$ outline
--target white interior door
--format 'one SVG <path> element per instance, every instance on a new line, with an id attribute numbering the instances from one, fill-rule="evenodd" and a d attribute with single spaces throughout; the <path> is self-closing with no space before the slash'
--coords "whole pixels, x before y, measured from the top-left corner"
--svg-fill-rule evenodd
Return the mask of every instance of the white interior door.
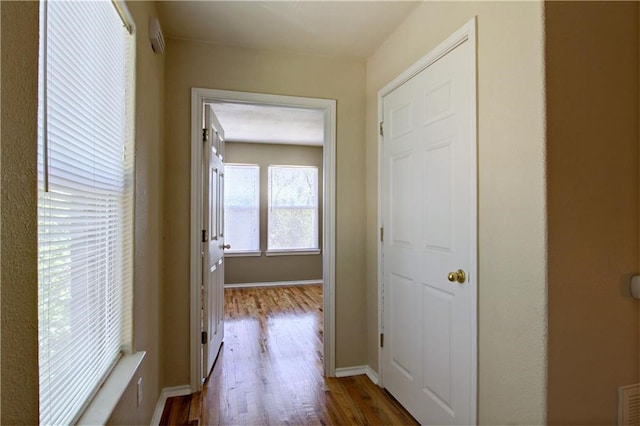
<path id="1" fill-rule="evenodd" d="M 224 132 L 214 113 L 209 105 L 205 105 L 205 128 L 203 134 L 203 213 L 202 252 L 203 264 L 201 293 L 202 307 L 202 317 L 201 321 L 202 333 L 202 372 L 204 381 L 209 376 L 223 340 L 224 334 L 224 252 L 225 246 L 223 233 L 224 227 Z"/>
<path id="2" fill-rule="evenodd" d="M 382 155 L 382 201 L 384 230 L 383 253 L 383 322 L 384 338 L 382 370 L 383 384 L 421 424 L 469 424 L 475 422 L 476 297 L 475 287 L 477 283 L 476 212 L 475 96 L 474 45 L 466 40 L 383 98 L 384 132 Z"/>

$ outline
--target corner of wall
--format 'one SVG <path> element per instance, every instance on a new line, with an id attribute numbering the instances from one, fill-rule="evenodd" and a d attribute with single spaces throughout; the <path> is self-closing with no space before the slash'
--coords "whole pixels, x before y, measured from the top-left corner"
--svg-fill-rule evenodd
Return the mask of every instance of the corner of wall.
<path id="1" fill-rule="evenodd" d="M 1 104 L 0 154 L 3 167 L 0 171 L 0 180 L 2 187 L 0 206 L 0 254 L 1 258 L 0 277 L 2 283 L 1 316 L 1 358 L 0 407 L 2 424 L 37 424 L 39 417 L 38 369 L 37 282 L 37 162 L 37 104 L 39 9 L 39 2 L 2 2 L 0 20 L 2 45 L 0 67 L 2 97 Z"/>

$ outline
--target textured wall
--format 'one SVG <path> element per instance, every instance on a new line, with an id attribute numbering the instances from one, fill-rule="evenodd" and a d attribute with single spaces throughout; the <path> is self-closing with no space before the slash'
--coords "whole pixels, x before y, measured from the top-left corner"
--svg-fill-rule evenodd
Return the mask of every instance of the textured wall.
<path id="1" fill-rule="evenodd" d="M 170 386 L 189 384 L 189 287 L 190 121 L 191 87 L 197 87 L 333 99 L 337 99 L 336 292 L 336 367 L 344 367 L 364 364 L 366 360 L 365 348 L 366 328 L 365 320 L 364 245 L 365 238 L 364 181 L 365 172 L 364 143 L 365 65 L 360 62 L 315 56 L 221 46 L 210 44 L 169 39 L 166 66 L 166 111 L 165 190 L 165 299 L 172 302 L 164 304 L 164 323 L 165 385 Z M 354 300 L 364 301 L 354 304 Z"/>
<path id="2" fill-rule="evenodd" d="M 541 2 L 423 2 L 367 61 L 367 289 L 368 363 L 375 369 L 378 364 L 377 331 L 377 110 L 377 91 L 473 17 L 477 16 L 478 42 L 478 123 L 479 245 L 479 360 L 478 421 L 484 424 L 542 424 L 546 420 L 546 268 L 545 175 L 543 7 Z"/>
<path id="3" fill-rule="evenodd" d="M 37 305 L 37 197 L 36 189 L 37 117 L 38 2 L 2 2 L 0 27 L 2 44 L 0 61 L 1 108 L 0 150 L 2 167 L 0 175 L 1 194 L 0 225 L 1 243 L 0 247 L 1 313 L 1 386 L 0 424 L 37 424 L 39 416 L 38 408 Z"/>
<path id="4" fill-rule="evenodd" d="M 2 117 L 1 140 L 1 235 L 2 331 L 1 424 L 38 424 L 37 301 L 37 254 L 36 157 L 38 26 L 38 2 L 2 2 L 1 13 L 1 65 Z M 136 248 L 135 290 L 136 294 L 135 330 L 136 348 L 147 351 L 147 357 L 139 372 L 143 377 L 145 398 L 141 409 L 116 412 L 113 419 L 120 418 L 122 423 L 149 423 L 160 389 L 159 310 L 161 259 L 160 247 L 161 223 L 162 160 L 163 66 L 161 57 L 151 58 L 146 35 L 147 10 L 153 12 L 153 2 L 130 3 L 130 8 L 139 26 L 138 61 L 137 149 Z"/>
<path id="5" fill-rule="evenodd" d="M 145 358 L 109 421 L 110 424 L 149 424 L 162 387 L 161 364 L 162 360 L 161 341 L 162 314 L 161 309 L 162 283 L 162 247 L 164 124 L 164 66 L 165 56 L 153 53 L 148 37 L 148 22 L 150 16 L 157 16 L 155 3 L 147 1 L 128 1 L 127 4 L 136 24 L 136 103 L 135 116 L 136 120 L 135 139 L 136 146 L 135 221 L 134 320 L 134 345 L 136 351 L 146 351 Z M 143 378 L 143 400 L 141 406 L 137 408 L 137 379 Z"/>
<path id="6" fill-rule="evenodd" d="M 225 160 L 229 163 L 247 163 L 260 165 L 260 248 L 263 252 L 260 257 L 225 257 L 225 284 L 306 280 L 322 280 L 322 254 L 312 255 L 286 256 L 266 256 L 268 221 L 268 166 L 273 165 L 299 165 L 314 166 L 318 167 L 319 213 L 318 233 L 320 247 L 322 247 L 322 206 L 323 152 L 322 147 L 287 145 L 244 143 L 226 143 Z"/>
<path id="7" fill-rule="evenodd" d="M 2 305 L 2 296 L 1 298 L 2 290 L 2 277 L 0 273 L 0 368 L 2 362 L 1 353 L 2 329 L 1 325 L 2 311 L 1 307 Z M 1 134 L 0 130 L 0 194 L 2 193 L 2 178 L 1 180 L 2 172 L 2 153 Z M 1 367 L 0 370 L 0 422 L 2 417 L 1 411 L 2 401 L 2 378 Z M 2 37 L 2 27 L 1 23 L 2 21 L 2 4 L 0 1 L 0 51 L 1 53 Z M 1 254 L 2 240 L 2 232 L 0 232 L 0 267 L 2 258 Z M 2 200 L 0 195 L 0 224 L 1 224 Z M 0 129 L 2 128 L 2 115 L 0 111 Z M 2 89 L 1 91 L 2 85 L 0 81 L 0 100 L 2 99 L 1 95 Z M 1 67 L 1 59 L 0 61 L 0 69 Z"/>
<path id="8" fill-rule="evenodd" d="M 637 383 L 639 353 L 638 301 L 630 297 L 628 286 L 630 276 L 638 271 L 638 124 L 638 2 L 549 2 L 546 7 L 546 42 L 548 181 L 548 224 L 549 345 L 548 422 L 554 424 L 614 424 L 617 420 L 617 386 Z"/>

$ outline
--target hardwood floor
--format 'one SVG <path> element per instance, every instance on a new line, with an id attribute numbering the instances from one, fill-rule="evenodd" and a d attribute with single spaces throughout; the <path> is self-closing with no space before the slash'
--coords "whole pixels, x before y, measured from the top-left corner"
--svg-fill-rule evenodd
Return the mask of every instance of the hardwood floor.
<path id="1" fill-rule="evenodd" d="M 365 375 L 343 378 L 325 378 L 322 374 L 323 351 L 322 346 L 322 286 L 315 286 L 239 289 L 225 289 L 225 340 L 212 373 L 201 394 L 168 399 L 160 424 L 193 424 L 199 416 L 201 425 L 242 425 L 371 424 L 418 424 L 386 391 L 375 385 Z"/>

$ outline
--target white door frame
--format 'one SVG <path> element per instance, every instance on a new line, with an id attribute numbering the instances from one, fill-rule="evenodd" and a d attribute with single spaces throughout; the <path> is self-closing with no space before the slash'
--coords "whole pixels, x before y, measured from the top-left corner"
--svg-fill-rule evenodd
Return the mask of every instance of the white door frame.
<path id="1" fill-rule="evenodd" d="M 472 146 L 472 158 L 477 158 L 477 61 L 476 17 L 474 17 L 427 54 L 412 65 L 378 92 L 378 123 L 384 122 L 384 97 L 421 72 L 442 57 L 466 41 L 472 44 L 470 51 L 473 57 L 471 62 L 474 66 L 473 73 L 472 107 L 475 111 L 471 125 L 471 136 L 475 142 Z M 477 421 L 477 368 L 478 334 L 477 311 L 478 289 L 475 285 L 471 290 L 471 298 L 477 302 L 472 307 L 471 317 L 475 325 L 471 330 L 472 364 L 471 370 L 472 380 L 472 395 L 470 405 L 474 425 Z M 384 333 L 383 324 L 383 308 L 384 286 L 383 263 L 383 244 L 378 238 L 378 326 L 379 334 Z M 382 159 L 383 151 L 383 136 L 378 133 L 378 229 L 382 228 L 384 224 L 383 211 L 383 163 Z M 477 220 L 472 220 L 470 228 L 470 239 L 473 252 L 468 272 L 478 278 L 477 251 Z M 471 193 L 472 218 L 477 218 L 477 159 L 471 174 L 473 181 L 473 187 Z M 383 360 L 382 347 L 378 346 L 378 365 L 379 385 L 384 388 Z"/>
<path id="2" fill-rule="evenodd" d="M 190 275 L 190 384 L 192 394 L 202 389 L 202 369 L 200 357 L 201 344 L 200 327 L 200 313 L 201 299 L 200 284 L 202 279 L 201 236 L 202 210 L 202 129 L 203 103 L 213 101 L 225 101 L 324 110 L 323 181 L 323 256 L 324 362 L 324 375 L 330 377 L 335 376 L 335 198 L 336 164 L 335 158 L 336 148 L 336 100 L 241 92 L 201 88 L 192 88 L 191 101 L 191 156 Z"/>

